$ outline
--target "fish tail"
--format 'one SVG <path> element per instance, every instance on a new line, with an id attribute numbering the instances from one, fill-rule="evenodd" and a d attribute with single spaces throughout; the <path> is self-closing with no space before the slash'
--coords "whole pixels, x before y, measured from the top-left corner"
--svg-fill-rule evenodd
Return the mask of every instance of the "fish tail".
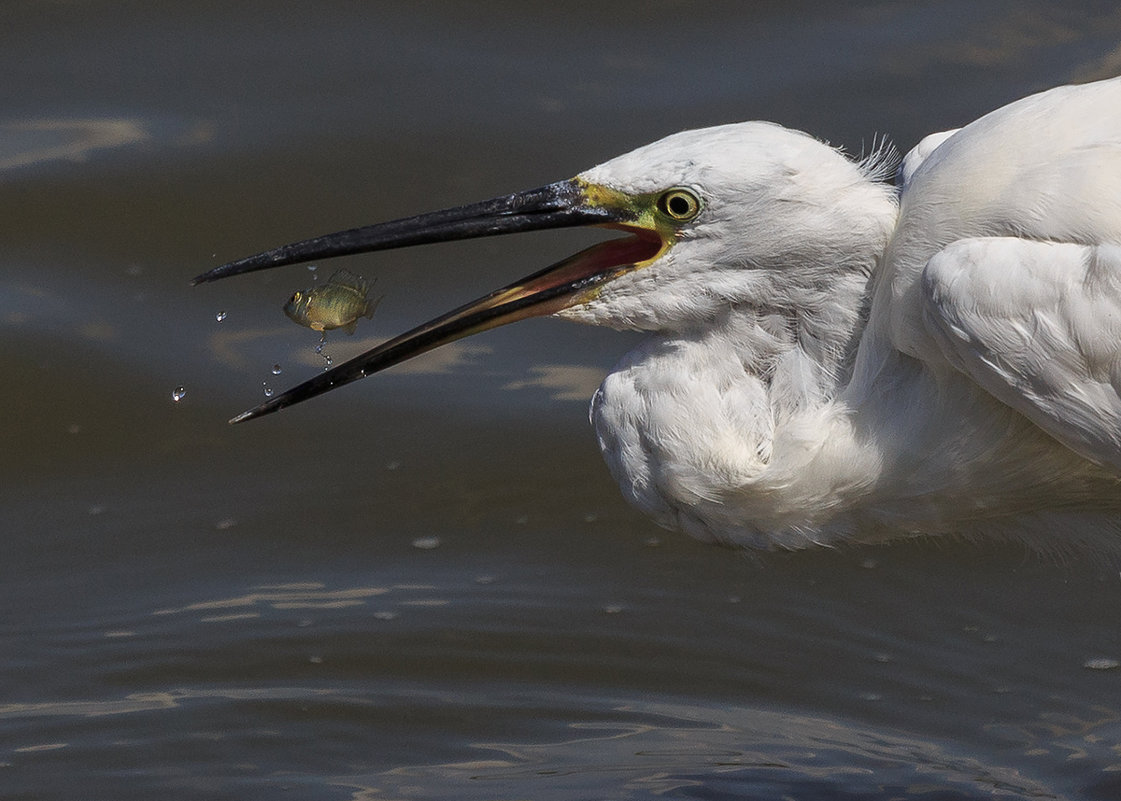
<path id="1" fill-rule="evenodd" d="M 383 295 L 373 300 L 368 300 L 366 304 L 364 315 L 362 315 L 368 319 L 372 319 L 378 306 L 385 296 Z"/>

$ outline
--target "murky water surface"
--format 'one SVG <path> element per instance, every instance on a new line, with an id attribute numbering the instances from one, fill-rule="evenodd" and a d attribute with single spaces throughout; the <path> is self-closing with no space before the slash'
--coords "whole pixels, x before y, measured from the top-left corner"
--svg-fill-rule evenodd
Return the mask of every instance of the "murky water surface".
<path id="1" fill-rule="evenodd" d="M 0 395 L 0 795 L 5 798 L 640 799 L 1121 798 L 1121 578 L 1098 557 L 1036 558 L 1015 547 L 946 542 L 750 558 L 658 530 L 624 505 L 600 461 L 586 421 L 586 398 L 634 337 L 542 319 L 487 333 L 270 419 L 230 428 L 225 419 L 381 339 L 588 244 L 588 232 L 557 232 L 348 259 L 385 296 L 374 318 L 316 352 L 317 334 L 290 324 L 280 310 L 287 297 L 334 269 L 294 267 L 190 289 L 188 278 L 220 262 L 300 237 L 547 183 L 676 129 L 751 118 L 775 119 L 859 152 L 887 132 L 901 148 L 1036 89 L 1121 70 L 1121 16 L 1114 2 L 746 3 L 132 3 L 7 1 L 0 53 L 0 323 L 7 383 Z"/>

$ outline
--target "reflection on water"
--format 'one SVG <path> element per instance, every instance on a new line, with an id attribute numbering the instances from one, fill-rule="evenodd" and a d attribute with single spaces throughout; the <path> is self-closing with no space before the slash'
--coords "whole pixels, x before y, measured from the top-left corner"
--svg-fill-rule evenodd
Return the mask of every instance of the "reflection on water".
<path id="1" fill-rule="evenodd" d="M 922 549 L 779 560 L 754 570 L 713 548 L 604 541 L 595 555 L 579 556 L 572 541 L 553 553 L 522 523 L 524 553 L 472 548 L 462 537 L 411 537 L 347 567 L 354 540 L 313 537 L 312 560 L 336 551 L 340 565 L 312 567 L 336 579 L 295 578 L 309 567 L 292 568 L 286 581 L 241 583 L 226 579 L 206 594 L 183 578 L 147 590 L 132 576 L 122 597 L 180 599 L 137 612 L 133 603 L 89 613 L 74 625 L 43 610 L 35 651 L 67 650 L 85 666 L 71 686 L 0 703 L 0 759 L 13 788 L 62 791 L 65 774 L 85 767 L 92 798 L 112 791 L 116 766 L 126 766 L 138 797 L 212 790 L 237 776 L 256 798 L 299 785 L 316 797 L 366 799 L 624 798 L 973 799 L 1110 799 L 1121 774 L 1121 714 L 1084 694 L 1112 672 L 1086 669 L 1057 634 L 1046 644 L 1028 637 L 1063 616 L 1061 588 L 1043 569 L 1010 574 Z M 1021 581 L 1041 588 L 1038 609 L 1025 604 L 1023 620 L 987 608 L 977 599 L 1011 593 Z M 210 516 L 208 545 L 245 538 L 251 523 Z M 1060 696 L 1041 702 L 1031 689 L 1050 677 Z M 816 696 L 837 714 L 813 714 L 799 708 Z M 632 563 L 644 580 L 620 581 L 619 566 Z M 963 597 L 950 604 L 941 594 L 957 577 Z M 267 533 L 242 544 L 251 553 L 267 545 Z M 189 576 L 207 562 L 190 556 L 184 564 Z M 231 565 L 239 574 L 253 563 L 245 553 Z M 112 510 L 90 515 L 111 527 Z M 978 720 L 956 721 L 975 707 Z"/>
<path id="2" fill-rule="evenodd" d="M 252 592 L 238 597 L 196 602 L 180 608 L 162 609 L 151 613 L 155 615 L 165 615 L 195 612 L 212 612 L 216 610 L 239 610 L 238 618 L 259 617 L 258 607 L 266 607 L 277 610 L 310 609 L 335 609 L 366 604 L 367 599 L 392 593 L 427 591 L 436 589 L 429 586 L 362 587 L 336 590 L 329 590 L 321 583 L 304 582 L 279 585 L 262 585 L 254 588 Z M 429 605 L 440 602 L 425 598 L 420 600 L 410 597 L 401 601 L 395 596 L 392 602 L 410 605 Z M 227 615 L 216 617 L 209 614 L 198 619 L 202 622 L 214 622 L 228 619 Z"/>
<path id="3" fill-rule="evenodd" d="M 151 135 L 140 121 L 125 119 L 40 119 L 0 123 L 0 171 L 58 160 L 82 161 L 98 150 L 116 148 L 147 141 Z"/>
<path id="4" fill-rule="evenodd" d="M 612 721 L 571 724 L 572 738 L 552 743 L 478 743 L 478 759 L 441 765 L 401 767 L 368 777 L 335 777 L 331 782 L 354 788 L 353 801 L 380 799 L 489 799 L 527 793 L 538 798 L 596 798 L 598 793 L 617 799 L 656 797 L 679 798 L 708 797 L 883 800 L 900 799 L 1064 798 L 1061 794 L 1022 775 L 1019 771 L 982 763 L 939 744 L 885 731 L 871 731 L 836 721 L 744 708 L 710 708 L 659 703 L 632 703 L 614 708 Z"/>
<path id="5" fill-rule="evenodd" d="M 178 125 L 155 124 L 141 119 L 117 118 L 41 118 L 0 122 L 0 171 L 34 167 L 58 161 L 84 162 L 101 151 L 115 150 L 147 144 L 158 138 L 162 145 L 191 146 L 209 143 L 215 139 L 216 131 L 213 122 L 200 120 Z"/>
<path id="6" fill-rule="evenodd" d="M 541 799 L 691 797 L 888 800 L 892 799 L 1063 799 L 1072 797 L 1031 777 L 1031 765 L 1041 763 L 1048 750 L 1024 748 L 1025 771 L 980 760 L 951 745 L 889 730 L 875 730 L 836 720 L 736 706 L 711 707 L 636 700 L 622 702 L 583 697 L 577 705 L 598 719 L 575 722 L 551 721 L 549 726 L 568 733 L 551 741 L 470 743 L 471 758 L 442 764 L 407 764 L 371 773 L 355 772 L 324 776 L 319 791 L 338 787 L 341 796 L 359 801 L 531 797 Z M 225 742 L 232 749 L 254 731 L 221 733 L 192 729 L 201 711 L 218 706 L 259 710 L 259 717 L 273 720 L 314 708 L 333 709 L 343 719 L 379 708 L 411 703 L 420 719 L 442 714 L 485 714 L 496 701 L 468 693 L 362 697 L 342 688 L 271 687 L 185 688 L 162 692 L 137 693 L 115 700 L 0 705 L 0 721 L 54 717 L 90 718 L 93 726 L 106 726 L 112 717 L 172 716 L 162 724 L 186 748 L 200 737 Z M 1120 726 L 1115 715 L 1107 720 L 1048 726 L 1050 749 L 1071 763 L 1111 752 Z M 12 748 L 13 759 L 49 751 L 87 747 L 84 743 L 34 742 Z M 273 786 L 295 780 L 290 772 L 246 764 L 241 770 Z M 142 772 L 157 786 L 174 780 L 166 765 L 153 763 Z M 204 789 L 209 782 L 201 775 L 186 780 L 185 787 Z M 1115 785 L 1106 781 L 1088 797 L 1098 798 Z M 516 693 L 504 702 L 518 703 Z M 1106 770 L 1121 770 L 1120 762 Z"/>
<path id="7" fill-rule="evenodd" d="M 117 700 L 97 700 L 10 704 L 0 706 L 0 719 L 11 719 L 48 716 L 71 716 L 93 718 L 159 710 L 173 710 L 193 701 L 216 699 L 239 700 L 251 700 L 302 699 L 319 697 L 329 694 L 330 690 L 311 690 L 287 688 L 260 688 L 244 689 L 228 688 L 204 690 L 180 690 L 157 692 L 134 693 Z M 28 746 L 17 750 L 24 751 L 35 747 Z"/>
<path id="8" fill-rule="evenodd" d="M 502 387 L 506 390 L 518 390 L 533 388 L 548 390 L 550 399 L 557 401 L 574 401 L 586 403 L 598 388 L 605 375 L 605 371 L 598 368 L 576 365 L 543 364 L 531 368 L 530 377 L 509 382 Z"/>

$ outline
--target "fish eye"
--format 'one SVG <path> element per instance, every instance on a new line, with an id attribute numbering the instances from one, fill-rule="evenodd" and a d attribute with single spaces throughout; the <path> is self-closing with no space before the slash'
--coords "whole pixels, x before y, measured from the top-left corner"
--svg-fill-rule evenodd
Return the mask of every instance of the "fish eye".
<path id="1" fill-rule="evenodd" d="M 699 197 L 689 189 L 683 188 L 675 188 L 667 191 L 660 196 L 657 203 L 658 210 L 676 222 L 687 222 L 692 220 L 700 213 L 702 205 Z"/>
<path id="2" fill-rule="evenodd" d="M 299 291 L 295 291 L 291 298 L 289 302 L 295 303 L 299 301 L 303 294 Z"/>

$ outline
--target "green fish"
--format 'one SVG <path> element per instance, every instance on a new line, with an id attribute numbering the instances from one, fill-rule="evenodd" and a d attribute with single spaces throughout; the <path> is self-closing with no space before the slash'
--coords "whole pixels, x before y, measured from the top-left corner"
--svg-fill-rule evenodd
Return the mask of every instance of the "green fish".
<path id="1" fill-rule="evenodd" d="M 326 283 L 307 290 L 295 292 L 284 306 L 284 313 L 295 322 L 320 332 L 343 327 L 347 334 L 353 334 L 360 317 L 372 318 L 377 302 L 368 299 L 369 286 L 365 279 L 352 273 L 345 269 L 341 269 L 332 275 Z"/>

